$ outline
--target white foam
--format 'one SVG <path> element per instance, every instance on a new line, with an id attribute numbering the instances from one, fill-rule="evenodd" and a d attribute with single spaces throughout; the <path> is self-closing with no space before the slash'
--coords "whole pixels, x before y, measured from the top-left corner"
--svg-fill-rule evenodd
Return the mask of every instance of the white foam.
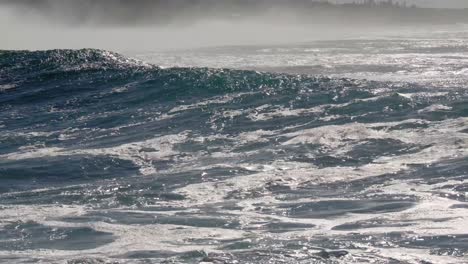
<path id="1" fill-rule="evenodd" d="M 9 90 L 14 89 L 18 86 L 15 84 L 3 84 L 5 85 L 0 85 L 0 92 L 3 92 Z"/>
<path id="2" fill-rule="evenodd" d="M 221 96 L 219 96 L 208 99 L 192 104 L 184 105 L 180 105 L 176 107 L 175 107 L 168 111 L 168 114 L 171 114 L 189 110 L 200 108 L 204 106 L 220 104 L 226 104 L 237 98 L 247 95 L 251 95 L 255 93 L 249 93 L 245 92 L 243 93 L 229 94 Z"/>
<path id="3" fill-rule="evenodd" d="M 433 105 L 432 105 L 423 109 L 419 110 L 418 113 L 436 112 L 437 111 L 449 111 L 453 109 L 452 107 L 440 104 L 435 104 Z"/>
<path id="4" fill-rule="evenodd" d="M 0 155 L 0 159 L 15 160 L 19 160 L 60 156 L 85 155 L 91 155 L 96 156 L 103 155 L 114 156 L 118 158 L 131 161 L 140 167 L 140 172 L 145 175 L 151 174 L 156 172 L 156 167 L 155 169 L 150 161 L 157 160 L 166 160 L 172 156 L 179 153 L 173 149 L 174 144 L 181 143 L 185 141 L 188 137 L 188 132 L 184 132 L 177 135 L 167 135 L 144 141 L 125 144 L 116 147 L 96 149 L 70 149 L 55 147 L 35 147 L 22 149 L 18 152 Z M 141 152 L 143 148 L 145 151 Z"/>

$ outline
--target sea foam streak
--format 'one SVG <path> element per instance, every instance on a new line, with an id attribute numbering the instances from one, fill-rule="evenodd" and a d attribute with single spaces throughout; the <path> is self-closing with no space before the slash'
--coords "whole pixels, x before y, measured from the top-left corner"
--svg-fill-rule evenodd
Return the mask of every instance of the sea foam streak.
<path id="1" fill-rule="evenodd" d="M 0 188 L 0 258 L 13 263 L 26 263 L 34 259 L 42 262 L 97 263 L 104 262 L 135 263 L 172 261 L 176 263 L 312 263 L 418 263 L 423 261 L 437 263 L 466 263 L 468 251 L 466 221 L 468 177 L 468 92 L 463 88 L 428 88 L 423 85 L 224 69 L 194 68 L 161 68 L 106 51 L 94 50 L 55 50 L 34 52 L 16 51 L 0 52 Z"/>

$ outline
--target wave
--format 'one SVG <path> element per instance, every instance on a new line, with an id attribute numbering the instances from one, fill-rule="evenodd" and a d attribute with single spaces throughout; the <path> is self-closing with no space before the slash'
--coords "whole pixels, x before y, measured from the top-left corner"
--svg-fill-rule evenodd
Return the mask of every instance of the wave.
<path id="1" fill-rule="evenodd" d="M 122 150 L 122 146 L 137 146 L 143 150 L 145 145 L 162 145 L 161 141 L 153 139 L 174 135 L 185 139 L 196 136 L 212 136 L 222 133 L 233 136 L 254 131 L 281 131 L 286 134 L 313 128 L 380 122 L 402 122 L 406 120 L 440 121 L 448 117 L 464 117 L 466 109 L 463 104 L 467 91 L 429 89 L 408 83 L 394 83 L 285 74 L 240 70 L 200 68 L 172 68 L 164 69 L 108 51 L 85 49 L 81 50 L 22 51 L 5 51 L 0 53 L 1 80 L 0 101 L 2 138 L 7 142 L 0 154 L 20 157 L 36 145 L 35 139 L 52 151 L 39 151 L 39 157 L 67 153 L 64 149 L 72 149 L 66 155 L 89 155 L 95 153 L 125 157 L 142 167 L 140 171 L 155 171 L 151 162 L 141 161 L 141 152 Z M 265 149 L 262 143 L 257 147 L 247 147 L 250 151 Z M 331 134 L 327 131 L 322 138 L 327 139 Z"/>
<path id="2" fill-rule="evenodd" d="M 10 224 L 0 228 L 0 236 L 17 241 L 12 244 L 0 243 L 0 257 L 19 247 L 28 253 L 17 252 L 16 258 L 27 260 L 33 250 L 37 258 L 49 262 L 75 256 L 74 250 L 82 250 L 83 256 L 124 259 L 146 258 L 162 260 L 190 258 L 195 264 L 204 258 L 225 259 L 233 263 L 253 261 L 254 256 L 266 256 L 261 261 L 295 262 L 313 259 L 325 264 L 332 257 L 344 263 L 355 263 L 353 258 L 386 262 L 398 258 L 391 249 L 393 245 L 415 261 L 429 259 L 439 263 L 448 253 L 467 254 L 466 243 L 459 237 L 465 220 L 460 210 L 466 201 L 466 166 L 468 143 L 468 90 L 427 87 L 410 83 L 386 82 L 226 69 L 198 68 L 162 68 L 110 52 L 98 50 L 55 50 L 51 51 L 0 51 L 0 202 L 4 219 Z M 440 241 L 448 238 L 458 249 L 443 245 L 433 256 L 417 250 L 428 250 L 432 245 L 418 241 Z M 100 249 L 76 247 L 81 231 L 86 237 L 99 239 Z M 434 216 L 428 208 L 449 212 L 449 216 Z M 15 225 L 29 234 L 23 244 Z M 212 250 L 230 254 L 205 255 L 207 245 Z M 458 229 L 448 230 L 443 221 L 451 221 Z M 263 254 L 263 250 L 279 247 L 281 251 Z M 54 233 L 49 242 L 43 240 L 43 233 Z M 407 233 L 405 227 L 423 236 Z M 150 246 L 136 241 L 154 241 Z M 164 239 L 154 234 L 164 232 Z M 66 251 L 55 255 L 57 249 Z"/>
<path id="3" fill-rule="evenodd" d="M 57 50 L 35 51 L 0 51 L 0 63 L 3 72 L 13 74 L 26 74 L 26 77 L 31 77 L 43 74 L 47 74 L 91 70 L 105 70 L 144 67 L 149 65 L 137 60 L 125 57 L 117 53 L 103 50 L 87 49 L 79 50 Z"/>
<path id="4" fill-rule="evenodd" d="M 187 98 L 193 96 L 202 96 L 219 95 L 230 92 L 269 91 L 276 94 L 281 93 L 296 92 L 302 89 L 331 90 L 347 86 L 360 86 L 360 82 L 343 79 L 339 80 L 334 80 L 327 78 L 315 78 L 298 75 L 288 75 L 224 69 L 192 68 L 174 68 L 164 69 L 108 51 L 86 49 L 84 50 L 58 50 L 30 52 L 26 51 L 5 51 L 0 53 L 0 65 L 1 73 L 0 86 L 3 87 L 2 92 L 9 92 L 11 96 L 9 103 L 18 102 L 30 102 L 27 97 L 33 96 L 37 100 L 46 100 L 58 95 L 66 96 L 77 92 L 93 90 L 102 92 L 110 88 L 130 86 L 137 86 L 152 94 L 153 98 L 163 101 Z M 13 96 L 13 90 L 20 96 Z"/>

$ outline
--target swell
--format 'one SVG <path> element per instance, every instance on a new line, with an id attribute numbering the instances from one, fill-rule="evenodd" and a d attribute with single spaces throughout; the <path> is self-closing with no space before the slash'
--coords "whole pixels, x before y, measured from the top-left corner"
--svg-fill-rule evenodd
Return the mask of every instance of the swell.
<path id="1" fill-rule="evenodd" d="M 200 250 L 193 263 L 199 263 L 206 248 L 227 253 L 227 263 L 253 262 L 252 256 L 268 255 L 257 263 L 270 263 L 272 258 L 295 264 L 298 255 L 327 264 L 330 257 L 343 258 L 342 263 L 355 263 L 353 252 L 365 259 L 388 261 L 388 246 L 411 254 L 413 246 L 428 250 L 430 246 L 413 239 L 415 234 L 440 244 L 435 258 L 453 250 L 439 243 L 446 238 L 427 235 L 429 225 L 433 234 L 446 235 L 461 234 L 464 219 L 459 211 L 466 205 L 466 165 L 468 144 L 467 105 L 468 92 L 463 87 L 450 89 L 418 86 L 410 83 L 385 82 L 224 69 L 192 68 L 163 69 L 112 53 L 94 50 L 1 53 L 0 98 L 0 203 L 8 223 L 0 232 L 1 236 L 18 242 L 22 234 L 15 226 L 31 235 L 24 243 L 0 244 L 0 254 L 9 254 L 13 246 L 29 250 L 60 249 L 78 250 L 79 234 L 110 246 L 82 253 L 105 258 L 122 251 L 120 259 L 139 258 L 164 259 Z M 450 240 L 465 254 L 467 245 L 462 238 Z M 49 232 L 67 233 L 71 235 L 53 237 L 45 243 L 42 239 Z M 283 248 L 281 252 L 264 254 L 263 249 Z M 453 217 L 452 228 L 447 230 L 446 217 Z M 30 251 L 18 253 L 21 258 L 30 259 Z M 434 216 L 433 207 L 447 215 Z M 416 233 L 405 233 L 405 226 Z M 144 252 L 148 248 L 162 251 Z M 216 235 L 201 228 L 210 228 Z"/>
<path id="2" fill-rule="evenodd" d="M 289 75 L 225 69 L 191 68 L 176 68 L 164 69 L 135 60 L 126 58 L 118 54 L 106 51 L 88 50 L 58 50 L 30 52 L 26 51 L 5 51 L 0 54 L 0 88 L 0 102 L 10 105 L 27 104 L 38 104 L 48 102 L 56 102 L 77 95 L 85 97 L 99 93 L 106 93 L 113 89 L 121 87 L 137 87 L 128 99 L 128 104 L 137 103 L 130 99 L 138 99 L 145 102 L 154 102 L 163 103 L 171 101 L 206 97 L 236 92 L 268 91 L 273 94 L 282 94 L 295 93 L 303 89 L 313 89 L 319 91 L 332 90 L 361 85 L 351 80 L 333 80 L 325 77 L 321 78 L 316 78 L 299 75 Z M 355 95 L 359 97 L 358 90 Z"/>
<path id="3" fill-rule="evenodd" d="M 342 79 L 227 69 L 192 68 L 175 68 L 163 69 L 107 51 L 89 50 L 10 51 L 0 52 L 0 87 L 8 87 L 0 91 L 0 124 L 6 132 L 4 138 L 15 133 L 26 135 L 6 142 L 7 146 L 18 147 L 38 134 L 56 139 L 45 143 L 60 146 L 69 141 L 77 146 L 94 147 L 107 147 L 151 138 L 155 135 L 177 134 L 187 129 L 203 135 L 221 131 L 234 134 L 262 129 L 271 130 L 298 126 L 302 129 L 327 125 L 336 125 L 358 122 L 370 123 L 384 119 L 389 123 L 413 118 L 418 119 L 438 120 L 449 117 L 465 116 L 464 98 L 466 91 L 454 89 L 450 91 L 429 90 L 413 84 L 376 82 L 363 80 Z M 64 131 L 73 129 L 87 132 L 86 137 L 80 136 L 56 138 Z M 119 135 L 108 135 L 112 129 L 120 131 Z M 0 152 L 6 153 L 12 150 L 8 147 Z M 135 127 L 145 128 L 135 132 Z"/>

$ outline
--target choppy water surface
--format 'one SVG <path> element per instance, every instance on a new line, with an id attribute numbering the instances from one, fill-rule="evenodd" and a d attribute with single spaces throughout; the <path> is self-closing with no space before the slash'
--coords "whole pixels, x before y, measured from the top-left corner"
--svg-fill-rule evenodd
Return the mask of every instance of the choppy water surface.
<path id="1" fill-rule="evenodd" d="M 468 40 L 464 34 L 453 34 L 449 37 L 401 39 L 357 40 L 319 42 L 290 47 L 252 47 L 183 51 L 176 58 L 174 53 L 141 54 L 136 57 L 164 66 L 208 66 L 212 68 L 162 68 L 113 53 L 95 50 L 65 51 L 0 51 L 0 263 L 383 263 L 468 263 L 468 86 Z"/>

